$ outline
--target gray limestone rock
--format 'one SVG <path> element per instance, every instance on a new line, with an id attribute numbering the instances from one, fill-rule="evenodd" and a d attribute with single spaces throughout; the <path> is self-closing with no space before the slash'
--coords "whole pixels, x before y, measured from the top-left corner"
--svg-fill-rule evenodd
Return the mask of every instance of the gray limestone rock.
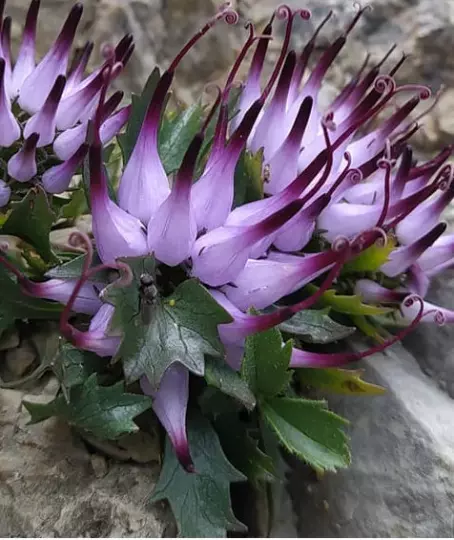
<path id="1" fill-rule="evenodd" d="M 173 527 L 171 516 L 162 506 L 147 506 L 147 500 L 159 475 L 159 466 L 156 462 L 148 463 L 119 462 L 96 454 L 90 454 L 82 440 L 69 429 L 67 425 L 53 419 L 28 427 L 29 414 L 21 407 L 23 393 L 12 390 L 0 390 L 0 537 L 163 537 L 166 527 Z M 39 396 L 34 395 L 26 399 L 47 401 L 52 398 L 48 395 Z"/>
<path id="2" fill-rule="evenodd" d="M 366 380 L 380 384 L 389 390 L 384 396 L 329 398 L 330 407 L 351 421 L 352 465 L 348 470 L 325 474 L 319 481 L 305 466 L 296 465 L 288 476 L 295 512 L 298 518 L 298 537 L 452 537 L 454 533 L 454 432 L 453 427 L 454 403 L 432 380 L 422 373 L 415 359 L 401 346 L 394 346 L 392 351 L 372 357 L 364 362 Z M 291 515 L 277 517 L 280 523 L 291 522 Z"/>

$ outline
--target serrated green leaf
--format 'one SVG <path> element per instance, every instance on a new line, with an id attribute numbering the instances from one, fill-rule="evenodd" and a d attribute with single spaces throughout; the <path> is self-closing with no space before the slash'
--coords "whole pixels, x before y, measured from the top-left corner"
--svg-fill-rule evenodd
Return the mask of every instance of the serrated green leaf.
<path id="1" fill-rule="evenodd" d="M 98 386 L 96 374 L 92 374 L 83 384 L 71 388 L 69 403 L 62 394 L 46 405 L 24 401 L 23 404 L 31 416 L 30 424 L 41 422 L 52 416 L 57 416 L 65 420 L 72 425 L 105 439 L 116 439 L 122 434 L 134 432 L 140 428 L 133 422 L 133 418 L 150 408 L 153 403 L 148 396 L 125 393 L 123 381 L 111 386 Z"/>
<path id="2" fill-rule="evenodd" d="M 351 315 L 379 315 L 392 312 L 394 308 L 387 308 L 364 304 L 359 296 L 355 295 L 339 295 L 335 290 L 331 289 L 323 293 L 319 302 L 330 307 L 335 311 Z M 313 293 L 317 291 L 318 287 L 312 284 L 306 285 L 306 288 L 309 292 Z"/>
<path id="3" fill-rule="evenodd" d="M 280 332 L 276 327 L 272 329 L 252 335 L 247 337 L 245 343 L 245 352 L 241 370 L 242 377 L 245 379 L 249 387 L 257 397 L 271 397 L 276 395 L 283 391 L 289 384 L 292 374 L 289 370 L 290 361 L 293 343 L 290 339 L 284 346 Z"/>
<path id="4" fill-rule="evenodd" d="M 78 217 L 84 213 L 88 211 L 87 201 L 84 190 L 82 187 L 72 192 L 71 196 L 68 200 L 68 202 L 61 207 L 60 214 L 61 217 L 67 219 L 74 219 Z"/>
<path id="5" fill-rule="evenodd" d="M 354 394 L 371 395 L 382 395 L 387 391 L 382 387 L 360 379 L 365 370 L 351 370 L 335 368 L 315 369 L 317 368 L 303 368 L 297 370 L 298 377 L 302 384 L 310 386 L 314 388 L 339 394 L 356 395 Z"/>
<path id="6" fill-rule="evenodd" d="M 303 342 L 325 344 L 344 339 L 352 335 L 356 331 L 355 327 L 348 327 L 338 323 L 329 317 L 327 310 L 304 310 L 297 313 L 287 321 L 279 325 L 279 329 L 284 332 L 298 336 Z"/>
<path id="7" fill-rule="evenodd" d="M 221 440 L 222 446 L 230 462 L 248 478 L 249 482 L 258 487 L 263 482 L 272 482 L 276 480 L 276 474 L 273 459 L 259 448 L 258 441 L 252 438 L 245 424 L 239 420 L 238 415 L 231 414 L 220 417 L 215 423 L 217 431 Z"/>
<path id="8" fill-rule="evenodd" d="M 189 538 L 194 537 L 226 537 L 227 531 L 233 531 L 242 532 L 246 530 L 245 526 L 236 519 L 231 508 L 230 497 L 230 483 L 244 481 L 245 477 L 230 464 L 222 449 L 217 435 L 208 421 L 199 415 L 189 414 L 187 427 L 190 450 L 195 466 L 195 473 L 187 473 L 180 465 L 167 438 L 163 466 L 160 477 L 151 497 L 151 502 L 168 499 L 178 526 L 180 536 Z"/>
<path id="9" fill-rule="evenodd" d="M 222 358 L 217 358 L 207 357 L 205 363 L 205 379 L 209 385 L 216 387 L 226 394 L 232 397 L 241 403 L 247 410 L 253 410 L 256 404 L 256 400 L 254 395 L 247 385 L 246 381 L 242 379 L 238 373 L 228 366 Z"/>
<path id="10" fill-rule="evenodd" d="M 396 245 L 394 240 L 388 237 L 388 240 L 385 246 L 381 246 L 375 243 L 371 246 L 362 252 L 352 260 L 345 264 L 342 269 L 342 274 L 346 274 L 360 272 L 375 272 L 379 270 L 381 266 L 389 260 L 390 253 L 395 249 Z"/>
<path id="11" fill-rule="evenodd" d="M 224 350 L 217 331 L 218 324 L 231 322 L 232 318 L 212 297 L 196 279 L 188 280 L 179 285 L 172 295 L 166 299 L 157 298 L 151 306 L 141 302 L 140 287 L 140 277 L 144 272 L 154 276 L 154 258 L 143 258 L 121 259 L 130 265 L 134 278 L 129 287 L 107 289 L 103 297 L 116 306 L 112 323 L 112 328 L 122 331 L 123 338 L 118 355 L 122 360 L 124 372 L 128 382 L 135 381 L 145 374 L 152 388 L 158 389 L 161 378 L 168 367 L 175 362 L 179 362 L 197 375 L 203 376 L 205 372 L 204 355 L 221 356 Z"/>
<path id="12" fill-rule="evenodd" d="M 160 73 L 158 68 L 155 68 L 150 75 L 140 96 L 133 94 L 131 98 L 132 102 L 130 117 L 124 133 L 119 135 L 118 139 L 123 155 L 123 162 L 125 166 L 128 162 L 131 155 L 137 139 L 145 117 L 147 109 L 155 90 L 160 77 Z"/>
<path id="13" fill-rule="evenodd" d="M 56 217 L 51 209 L 45 191 L 39 186 L 34 186 L 20 202 L 12 204 L 12 210 L 8 218 L 1 229 L 2 234 L 7 234 L 16 236 L 29 243 L 46 262 L 54 262 L 58 260 L 52 251 L 49 238 L 49 234 Z"/>
<path id="14" fill-rule="evenodd" d="M 191 141 L 201 128 L 203 113 L 203 109 L 200 104 L 196 103 L 179 113 L 173 118 L 164 123 L 160 131 L 159 138 L 159 154 L 166 173 L 170 174 L 178 170 L 181 164 L 183 157 L 187 150 Z"/>
<path id="15" fill-rule="evenodd" d="M 286 398 L 274 398 L 262 404 L 262 413 L 265 419 L 276 433 L 282 444 L 288 451 L 297 455 L 316 469 L 333 471 L 339 468 L 347 467 L 350 463 L 350 454 L 347 442 L 348 438 L 342 429 L 348 422 L 327 409 L 325 402 L 302 399 Z"/>
<path id="16" fill-rule="evenodd" d="M 55 267 L 46 272 L 46 277 L 50 278 L 65 279 L 63 280 L 72 279 L 79 279 L 81 275 L 86 255 L 81 255 L 61 265 Z M 89 281 L 104 283 L 108 284 L 108 271 L 104 270 L 90 276 Z M 94 252 L 93 260 L 91 268 L 101 263 L 98 255 Z"/>
<path id="17" fill-rule="evenodd" d="M 64 343 L 60 347 L 58 355 L 54 363 L 53 370 L 60 383 L 62 391 L 66 400 L 70 402 L 70 394 L 71 388 L 83 384 L 92 374 L 97 372 L 105 366 L 106 360 L 91 352 L 78 349 L 68 343 Z"/>
<path id="18" fill-rule="evenodd" d="M 247 203 L 263 199 L 264 195 L 264 182 L 262 173 L 263 161 L 263 149 L 254 154 L 247 150 L 243 151 L 237 165 L 235 172 L 234 202 L 233 207 L 240 206 Z"/>

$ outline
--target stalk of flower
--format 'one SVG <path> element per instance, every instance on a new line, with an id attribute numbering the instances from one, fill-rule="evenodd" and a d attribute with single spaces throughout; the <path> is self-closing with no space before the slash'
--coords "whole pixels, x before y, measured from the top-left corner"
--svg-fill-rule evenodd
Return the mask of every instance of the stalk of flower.
<path id="1" fill-rule="evenodd" d="M 41 149 L 45 149 L 47 153 L 55 153 L 63 162 L 54 172 L 54 178 L 61 174 L 66 178 L 59 181 L 47 178 L 43 186 L 54 194 L 67 189 L 70 178 L 79 167 L 83 159 L 84 144 L 87 130 L 87 119 L 93 112 L 103 84 L 102 69 L 98 68 L 89 76 L 84 75 L 94 44 L 87 43 L 72 70 L 68 73 L 71 49 L 82 16 L 83 6 L 79 2 L 73 6 L 54 43 L 39 63 L 35 64 L 37 23 L 39 14 L 40 0 L 32 0 L 27 14 L 21 43 L 16 60 L 12 60 L 10 39 L 11 17 L 3 19 L 0 43 L 0 120 L 2 127 L 0 147 L 13 147 L 17 152 L 8 160 L 7 170 L 11 178 L 20 182 L 30 182 L 37 178 L 38 170 L 37 163 L 41 158 Z M 114 113 L 119 103 L 117 94 L 112 108 L 106 110 L 102 130 L 103 143 L 109 142 L 121 129 L 127 121 L 130 109 L 125 107 L 121 113 Z M 107 52 L 123 67 L 129 59 L 134 48 L 132 36 L 127 36 L 114 48 L 106 47 Z M 18 103 L 20 110 L 16 119 L 12 111 L 12 102 Z M 20 140 L 22 130 L 24 141 Z"/>

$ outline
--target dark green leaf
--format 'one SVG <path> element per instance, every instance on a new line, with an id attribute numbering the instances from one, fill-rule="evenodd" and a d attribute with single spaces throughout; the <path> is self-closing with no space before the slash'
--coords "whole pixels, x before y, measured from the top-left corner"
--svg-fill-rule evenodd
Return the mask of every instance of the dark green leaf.
<path id="1" fill-rule="evenodd" d="M 198 399 L 198 402 L 200 409 L 205 416 L 214 418 L 220 415 L 234 412 L 236 413 L 240 412 L 242 408 L 240 403 L 221 391 L 214 387 L 206 387 Z"/>
<path id="2" fill-rule="evenodd" d="M 330 318 L 326 310 L 304 310 L 297 313 L 287 321 L 279 325 L 281 331 L 298 336 L 303 341 L 311 343 L 328 343 L 343 339 L 351 335 L 356 331 L 355 327 L 348 327 L 340 324 Z"/>
<path id="3" fill-rule="evenodd" d="M 317 469 L 334 471 L 338 468 L 347 467 L 350 462 L 350 454 L 347 442 L 348 438 L 342 429 L 348 422 L 327 409 L 325 402 L 290 398 L 273 398 L 263 404 L 262 409 L 263 416 L 274 430 L 285 448 L 290 452 L 295 454 Z"/>
<path id="4" fill-rule="evenodd" d="M 224 393 L 234 398 L 241 403 L 249 410 L 254 409 L 256 402 L 254 395 L 249 388 L 246 382 L 242 379 L 238 373 L 231 368 L 223 359 L 217 358 L 207 357 L 205 363 L 205 378 L 208 384 L 218 388 Z"/>
<path id="5" fill-rule="evenodd" d="M 123 333 L 124 338 L 121 345 L 119 353 L 128 382 L 134 381 L 146 374 L 153 389 L 157 389 L 163 374 L 169 366 L 175 362 L 180 362 L 195 374 L 203 376 L 205 371 L 204 355 L 221 356 L 224 351 L 216 328 L 220 324 L 231 322 L 231 317 L 212 297 L 204 287 L 196 280 L 188 280 L 179 285 L 170 297 L 163 299 L 157 298 L 151 306 L 141 302 L 140 291 L 140 277 L 144 272 L 154 276 L 154 260 L 150 258 L 122 259 L 129 264 L 134 275 L 134 281 L 127 287 L 106 290 L 105 298 L 116 306 L 112 326 Z"/>
<path id="6" fill-rule="evenodd" d="M 78 385 L 83 385 L 88 378 L 94 373 L 105 367 L 106 360 L 93 353 L 78 349 L 68 343 L 64 343 L 61 347 L 53 367 L 54 372 L 60 383 L 64 396 L 68 402 L 70 399 L 70 389 Z"/>
<path id="7" fill-rule="evenodd" d="M 79 188 L 72 193 L 70 198 L 67 203 L 63 205 L 60 212 L 60 216 L 66 219 L 73 219 L 78 217 L 84 213 L 88 211 L 87 200 L 83 188 Z"/>
<path id="8" fill-rule="evenodd" d="M 277 328 L 273 328 L 264 332 L 255 334 L 246 338 L 245 347 L 245 353 L 242 365 L 241 373 L 250 388 L 256 396 L 272 397 L 280 393 L 286 388 L 290 381 L 292 374 L 288 369 L 292 350 L 292 342 L 290 339 L 284 346 L 280 332 Z"/>
<path id="9" fill-rule="evenodd" d="M 345 394 L 352 395 L 356 394 L 369 395 L 382 395 L 387 391 L 382 387 L 362 380 L 361 377 L 363 370 L 351 370 L 335 368 L 315 369 L 317 368 L 302 368 L 297 371 L 300 380 L 302 384 L 310 386 L 314 388 L 338 394 Z"/>
<path id="10" fill-rule="evenodd" d="M 155 68 L 149 77 L 142 93 L 140 96 L 133 94 L 132 97 L 132 108 L 131 113 L 125 132 L 119 135 L 118 139 L 122 152 L 124 165 L 126 165 L 131 155 L 141 128 L 150 102 L 160 77 L 160 73 L 158 68 Z"/>
<path id="11" fill-rule="evenodd" d="M 196 103 L 179 113 L 173 118 L 164 123 L 160 131 L 159 142 L 159 153 L 166 173 L 170 174 L 178 170 L 181 164 L 183 157 L 187 150 L 191 141 L 201 128 L 203 109 L 200 104 Z"/>
<path id="12" fill-rule="evenodd" d="M 215 424 L 224 450 L 230 462 L 248 478 L 249 482 L 257 486 L 262 482 L 271 482 L 276 480 L 275 468 L 272 458 L 262 451 L 258 445 L 258 441 L 252 438 L 246 428 L 245 424 L 240 421 L 237 415 L 230 414 L 220 417 Z"/>
<path id="13" fill-rule="evenodd" d="M 86 255 L 81 255 L 61 265 L 55 267 L 51 269 L 46 273 L 46 277 L 61 279 L 79 279 L 81 275 L 84 262 Z M 103 270 L 91 276 L 88 280 L 103 283 L 108 283 L 108 271 Z M 95 252 L 91 267 L 97 266 L 101 262 L 98 255 Z"/>
<path id="14" fill-rule="evenodd" d="M 151 501 L 155 502 L 164 499 L 168 500 L 174 514 L 181 537 L 226 537 L 227 530 L 240 532 L 245 530 L 244 525 L 237 520 L 232 512 L 230 500 L 230 483 L 244 481 L 245 477 L 231 465 L 225 456 L 215 432 L 208 421 L 201 416 L 190 415 L 188 419 L 188 436 L 191 454 L 195 467 L 195 473 L 187 473 L 180 465 L 168 440 L 166 444 L 164 463 L 159 480 L 152 495 Z"/>
<path id="15" fill-rule="evenodd" d="M 139 429 L 133 421 L 135 417 L 151 407 L 152 401 L 147 396 L 125 393 L 123 381 L 108 387 L 98 386 L 96 374 L 92 374 L 83 384 L 71 388 L 69 404 L 62 394 L 47 404 L 43 404 L 28 402 L 23 402 L 31 417 L 30 423 L 38 423 L 52 416 L 57 416 L 80 429 L 90 432 L 100 438 L 109 439 L 114 439 L 125 433 L 135 432 Z"/>
<path id="16" fill-rule="evenodd" d="M 240 206 L 247 203 L 262 199 L 264 195 L 264 182 L 262 173 L 263 161 L 263 148 L 255 154 L 245 150 L 242 154 L 238 162 L 235 173 L 234 207 Z"/>
<path id="17" fill-rule="evenodd" d="M 16 236 L 29 243 L 41 256 L 46 262 L 55 262 L 57 259 L 51 249 L 49 234 L 56 217 L 51 209 L 45 192 L 39 185 L 30 190 L 24 198 L 18 203 L 12 203 L 12 211 L 1 230 L 2 234 L 8 234 Z"/>

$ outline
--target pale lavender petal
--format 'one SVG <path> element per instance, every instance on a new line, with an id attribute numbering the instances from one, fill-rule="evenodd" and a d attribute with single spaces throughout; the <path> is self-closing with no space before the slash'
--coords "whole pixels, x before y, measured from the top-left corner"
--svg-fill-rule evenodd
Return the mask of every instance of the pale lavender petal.
<path id="1" fill-rule="evenodd" d="M 9 176 L 20 182 L 28 182 L 37 174 L 36 153 L 36 147 L 39 136 L 37 133 L 33 133 L 24 143 L 21 149 L 9 159 L 7 168 Z"/>
<path id="2" fill-rule="evenodd" d="M 4 206 L 9 202 L 11 195 L 11 188 L 2 180 L 0 180 L 0 208 Z"/>
<path id="3" fill-rule="evenodd" d="M 72 179 L 78 169 L 82 164 L 85 157 L 88 151 L 88 144 L 82 144 L 79 149 L 75 152 L 73 156 L 66 161 L 49 169 L 43 174 L 42 181 L 45 190 L 49 193 L 61 193 L 67 190 Z"/>
<path id="4" fill-rule="evenodd" d="M 186 470 L 191 470 L 193 467 L 192 459 L 190 455 L 186 427 L 186 417 L 189 394 L 189 373 L 187 369 L 179 363 L 175 363 L 168 367 L 161 380 L 158 392 L 154 392 L 145 376 L 141 378 L 140 382 L 142 390 L 145 394 L 153 397 L 153 410 L 166 431 L 174 449 L 178 459 Z"/>
<path id="5" fill-rule="evenodd" d="M 2 128 L 0 131 L 0 146 L 5 147 L 11 146 L 20 136 L 21 131 L 19 125 L 12 112 L 9 98 L 6 91 L 5 73 L 6 65 L 4 59 L 0 57 L 0 124 Z"/>

